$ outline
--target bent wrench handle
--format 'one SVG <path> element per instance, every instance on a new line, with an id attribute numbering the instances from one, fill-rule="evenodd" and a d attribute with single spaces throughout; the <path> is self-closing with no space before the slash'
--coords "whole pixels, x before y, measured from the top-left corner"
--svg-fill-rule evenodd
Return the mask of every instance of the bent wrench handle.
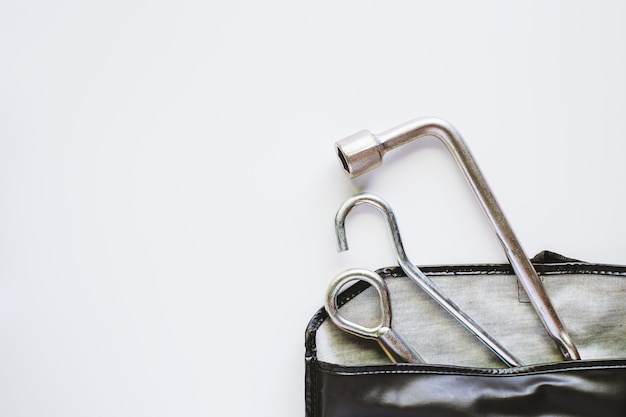
<path id="1" fill-rule="evenodd" d="M 565 360 L 581 359 L 578 351 L 569 336 L 550 300 L 532 264 L 524 252 L 521 246 L 469 150 L 458 131 L 446 121 L 436 118 L 418 118 L 377 135 L 363 130 L 336 143 L 336 150 L 347 174 L 351 178 L 360 175 L 381 165 L 383 155 L 387 152 L 414 140 L 426 136 L 434 136 L 444 144 L 453 157 L 477 199 L 491 226 L 502 246 L 520 283 L 530 300 L 548 334 L 552 338 Z"/>

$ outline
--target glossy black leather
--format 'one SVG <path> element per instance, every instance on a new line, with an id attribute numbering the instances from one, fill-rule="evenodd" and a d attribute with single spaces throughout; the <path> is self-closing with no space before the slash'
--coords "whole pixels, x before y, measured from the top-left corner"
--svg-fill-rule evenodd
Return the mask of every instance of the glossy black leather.
<path id="1" fill-rule="evenodd" d="M 357 416 L 361 417 L 440 416 L 452 417 L 471 416 L 542 416 L 601 417 L 626 416 L 626 358 L 613 360 L 564 362 L 507 369 L 484 369 L 437 365 L 394 364 L 373 366 L 347 367 L 317 361 L 315 338 L 316 331 L 328 316 L 321 308 L 310 322 L 306 332 L 306 370 L 305 393 L 307 417 L 338 417 Z M 533 259 L 537 270 L 552 274 L 559 273 L 626 273 L 626 267 L 613 265 L 597 265 L 586 263 L 546 252 Z M 341 303 L 348 302 L 353 296 L 367 288 L 367 284 L 358 282 L 337 300 Z M 424 272 L 447 271 L 465 272 L 478 266 L 440 267 L 423 268 Z M 509 265 L 481 265 L 479 270 L 493 273 L 511 273 Z M 402 275 L 402 271 L 396 268 L 385 268 L 386 275 Z"/>
<path id="2" fill-rule="evenodd" d="M 433 416 L 480 416 L 484 417 L 519 416 L 570 416 L 609 417 L 626 416 L 626 361 L 607 361 L 609 362 L 562 363 L 543 366 L 521 368 L 511 372 L 488 373 L 478 370 L 448 367 L 405 365 L 344 369 L 318 364 L 315 377 L 316 403 L 309 416 L 341 417 L 352 416 L 368 417 Z"/>

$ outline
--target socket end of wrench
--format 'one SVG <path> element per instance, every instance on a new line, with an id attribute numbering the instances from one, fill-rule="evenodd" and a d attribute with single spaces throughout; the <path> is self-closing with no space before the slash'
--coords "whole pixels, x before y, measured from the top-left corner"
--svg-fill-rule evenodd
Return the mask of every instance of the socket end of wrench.
<path id="1" fill-rule="evenodd" d="M 335 147 L 338 157 L 342 164 L 346 175 L 350 178 L 354 178 L 376 168 L 382 164 L 382 155 L 380 143 L 374 134 L 366 130 L 364 130 L 347 137 L 335 143 Z"/>

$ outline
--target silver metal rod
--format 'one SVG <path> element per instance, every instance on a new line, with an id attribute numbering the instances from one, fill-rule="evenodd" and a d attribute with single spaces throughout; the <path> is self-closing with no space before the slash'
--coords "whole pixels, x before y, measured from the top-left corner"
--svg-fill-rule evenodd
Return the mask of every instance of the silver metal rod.
<path id="1" fill-rule="evenodd" d="M 558 316 L 531 262 L 524 252 L 521 246 L 469 150 L 458 131 L 450 123 L 438 118 L 418 118 L 377 135 L 363 131 L 337 142 L 336 150 L 347 174 L 350 178 L 356 177 L 381 165 L 383 154 L 407 143 L 425 136 L 434 136 L 444 144 L 455 160 L 482 208 L 492 228 L 499 240 L 522 286 L 548 333 L 566 360 L 580 360 L 580 356 L 567 331 Z"/>
<path id="2" fill-rule="evenodd" d="M 376 340 L 393 363 L 425 363 L 422 357 L 409 345 L 398 334 L 393 328 L 380 328 L 378 336 Z"/>

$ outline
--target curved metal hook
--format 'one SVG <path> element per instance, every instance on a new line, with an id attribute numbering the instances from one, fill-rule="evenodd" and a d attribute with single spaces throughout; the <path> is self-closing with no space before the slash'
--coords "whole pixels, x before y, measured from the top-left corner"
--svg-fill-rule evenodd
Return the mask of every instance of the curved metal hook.
<path id="1" fill-rule="evenodd" d="M 335 219 L 335 229 L 337 238 L 338 250 L 343 251 L 348 250 L 348 246 L 345 228 L 345 219 L 354 207 L 364 204 L 374 207 L 382 214 L 386 221 L 397 259 L 401 266 L 404 263 L 410 263 L 406 255 L 395 216 L 391 208 L 386 201 L 376 195 L 368 193 L 360 193 L 349 198 L 341 205 L 336 214 Z"/>
<path id="2" fill-rule="evenodd" d="M 580 355 L 551 302 L 531 262 L 524 252 L 472 155 L 458 131 L 446 121 L 438 118 L 427 117 L 413 120 L 377 135 L 364 130 L 337 142 L 335 146 L 339 158 L 347 175 L 351 178 L 361 175 L 381 165 L 384 154 L 407 143 L 425 136 L 433 136 L 441 140 L 453 157 L 477 199 L 506 254 L 521 285 L 528 296 L 544 327 L 566 360 L 580 359 Z"/>
<path id="3" fill-rule="evenodd" d="M 339 251 L 344 251 L 348 249 L 345 231 L 345 219 L 352 209 L 358 205 L 363 204 L 373 206 L 383 214 L 387 222 L 397 261 L 406 274 L 410 278 L 424 291 L 472 333 L 504 362 L 509 366 L 522 366 L 522 362 L 505 348 L 453 302 L 441 292 L 438 288 L 422 271 L 409 261 L 403 246 L 395 216 L 390 206 L 380 197 L 367 193 L 362 193 L 354 196 L 345 201 L 339 209 L 335 218 L 335 225 Z"/>

